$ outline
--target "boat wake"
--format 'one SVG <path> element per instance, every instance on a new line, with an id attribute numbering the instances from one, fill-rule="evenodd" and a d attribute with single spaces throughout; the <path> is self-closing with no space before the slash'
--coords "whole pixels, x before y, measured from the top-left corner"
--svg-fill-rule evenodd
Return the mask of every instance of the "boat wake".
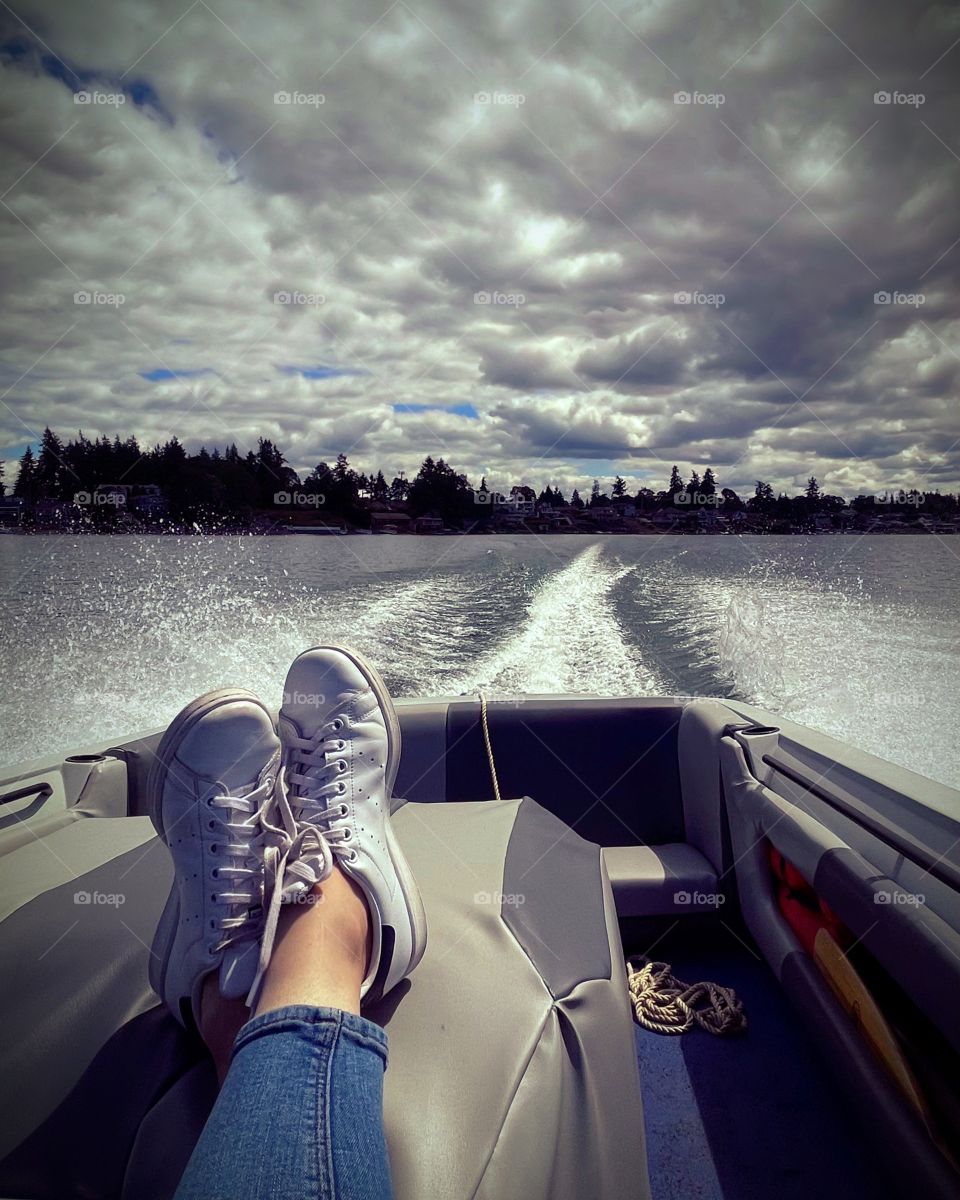
<path id="1" fill-rule="evenodd" d="M 628 695 L 649 694 L 657 690 L 661 680 L 640 661 L 627 643 L 612 601 L 613 589 L 637 568 L 606 559 L 601 546 L 593 544 L 563 568 L 545 577 L 526 598 L 507 610 L 506 621 L 514 623 L 501 642 L 460 670 L 442 677 L 434 677 L 434 691 L 456 694 L 483 689 L 492 693 L 598 693 Z"/>

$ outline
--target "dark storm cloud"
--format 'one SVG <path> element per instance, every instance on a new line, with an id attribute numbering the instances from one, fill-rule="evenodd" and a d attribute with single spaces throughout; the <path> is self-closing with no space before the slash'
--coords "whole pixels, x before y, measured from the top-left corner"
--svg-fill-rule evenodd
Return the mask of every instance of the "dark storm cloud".
<path id="1" fill-rule="evenodd" d="M 25 0 L 0 15 L 3 67 L 0 247 L 7 282 L 0 442 L 19 447 L 45 424 L 92 433 L 132 430 L 148 441 L 178 433 L 188 444 L 276 436 L 300 469 L 346 448 L 363 464 L 410 471 L 428 449 L 472 472 L 578 480 L 588 459 L 610 460 L 635 482 L 677 460 L 685 470 L 714 462 L 738 488 L 761 476 L 787 482 L 814 471 L 838 492 L 906 485 L 921 477 L 958 487 L 958 102 L 960 10 L 933 3 L 752 2 L 530 3 L 495 8 L 417 0 L 333 6 L 145 2 Z M 282 368 L 320 363 L 336 372 L 321 379 Z M 471 405 L 475 421 L 450 410 Z"/>

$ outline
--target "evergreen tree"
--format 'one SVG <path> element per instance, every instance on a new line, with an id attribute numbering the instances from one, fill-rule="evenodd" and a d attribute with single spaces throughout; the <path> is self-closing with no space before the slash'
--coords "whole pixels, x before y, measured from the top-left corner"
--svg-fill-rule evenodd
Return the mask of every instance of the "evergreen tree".
<path id="1" fill-rule="evenodd" d="M 38 490 L 36 476 L 36 462 L 33 452 L 32 446 L 28 444 L 20 460 L 18 477 L 13 492 L 14 496 L 21 497 L 31 503 L 38 495 Z"/>
<path id="2" fill-rule="evenodd" d="M 776 503 L 772 485 L 769 483 L 761 480 L 757 480 L 755 486 L 755 492 L 749 503 L 751 508 L 762 512 L 771 511 Z"/>
<path id="3" fill-rule="evenodd" d="M 433 515 L 441 517 L 446 524 L 459 526 L 463 519 L 473 512 L 473 495 L 466 475 L 455 472 L 442 458 L 435 461 L 429 456 L 424 460 L 416 477 L 410 487 L 408 498 L 411 512 L 414 516 Z"/>
<path id="4" fill-rule="evenodd" d="M 63 499 L 73 473 L 67 466 L 64 448 L 60 438 L 47 426 L 42 435 L 40 452 L 34 470 L 34 480 L 37 496 Z"/>
<path id="5" fill-rule="evenodd" d="M 627 487 L 626 482 L 622 477 L 618 475 L 615 480 L 612 487 L 612 498 L 615 500 L 622 500 L 626 497 Z"/>
<path id="6" fill-rule="evenodd" d="M 0 460 L 0 499 L 6 495 L 6 486 L 4 480 L 4 474 L 5 464 L 3 460 Z"/>
<path id="7" fill-rule="evenodd" d="M 684 491 L 684 485 L 678 468 L 675 464 L 672 468 L 668 489 L 668 494 L 672 497 Z"/>
<path id="8" fill-rule="evenodd" d="M 572 493 L 571 497 L 570 506 L 575 509 L 582 510 L 585 506 L 578 489 L 575 488 Z"/>
<path id="9" fill-rule="evenodd" d="M 701 490 L 703 494 L 711 496 L 715 495 L 717 490 L 716 483 L 716 479 L 714 473 L 709 466 L 705 471 L 701 484 Z"/>
<path id="10" fill-rule="evenodd" d="M 591 489 L 589 504 L 590 508 L 599 507 L 602 503 L 602 499 L 600 485 L 598 479 L 594 479 Z"/>

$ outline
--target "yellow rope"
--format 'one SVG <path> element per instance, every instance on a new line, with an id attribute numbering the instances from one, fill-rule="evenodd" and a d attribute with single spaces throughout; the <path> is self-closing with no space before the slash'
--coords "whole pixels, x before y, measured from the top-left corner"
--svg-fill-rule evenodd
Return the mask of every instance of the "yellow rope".
<path id="1" fill-rule="evenodd" d="M 481 721 L 482 729 L 491 776 L 495 800 L 500 801 L 501 797 L 488 724 L 487 701 L 485 694 L 482 690 L 478 690 L 480 701 Z"/>
<path id="2" fill-rule="evenodd" d="M 673 976 L 669 964 L 641 959 L 636 967 L 631 961 L 627 962 L 628 985 L 637 1019 L 641 1026 L 653 1032 L 669 1035 L 686 1033 L 696 1023 L 708 1032 L 718 1036 L 726 1036 L 741 1032 L 748 1026 L 742 1003 L 732 989 L 708 982 L 686 984 Z"/>

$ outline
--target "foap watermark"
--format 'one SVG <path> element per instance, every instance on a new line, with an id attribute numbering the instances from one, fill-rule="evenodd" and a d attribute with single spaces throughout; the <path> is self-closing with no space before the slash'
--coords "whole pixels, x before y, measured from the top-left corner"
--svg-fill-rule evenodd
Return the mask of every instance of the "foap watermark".
<path id="1" fill-rule="evenodd" d="M 708 893 L 696 891 L 692 892 L 684 890 L 673 893 L 673 902 L 676 906 L 718 909 L 726 902 L 726 896 L 722 893 Z"/>
<path id="2" fill-rule="evenodd" d="M 902 489 L 898 491 L 888 491 L 874 494 L 874 499 L 876 504 L 888 504 L 902 506 L 922 507 L 925 502 L 925 494 L 915 491 L 906 492 Z"/>
<path id="3" fill-rule="evenodd" d="M 874 305 L 920 307 L 926 303 L 925 293 L 908 293 L 897 291 L 879 291 L 874 294 Z"/>
<path id="4" fill-rule="evenodd" d="M 898 690 L 888 690 L 871 694 L 871 700 L 876 708 L 884 708 L 899 709 L 909 712 L 919 712 L 925 709 L 929 704 L 932 697 L 918 689 Z"/>
<path id="5" fill-rule="evenodd" d="M 106 307 L 121 307 L 125 302 L 127 297 L 122 293 L 115 293 L 96 291 L 80 290 L 73 293 L 73 301 L 75 305 L 84 305 Z"/>
<path id="6" fill-rule="evenodd" d="M 925 895 L 899 891 L 877 890 L 873 897 L 875 905 L 887 905 L 907 907 L 918 907 L 925 904 Z"/>
<path id="7" fill-rule="evenodd" d="M 681 305 L 719 307 L 725 305 L 725 293 L 705 293 L 698 291 L 681 291 L 674 293 L 674 304 Z"/>
<path id="8" fill-rule="evenodd" d="M 123 507 L 127 504 L 126 493 L 118 491 L 103 491 L 93 492 L 82 491 L 74 493 L 72 502 L 75 506 L 88 507 Z"/>
<path id="9" fill-rule="evenodd" d="M 696 91 L 679 91 L 674 93 L 673 101 L 675 105 L 712 107 L 717 108 L 725 104 L 725 95 L 721 93 L 704 93 Z"/>
<path id="10" fill-rule="evenodd" d="M 473 302 L 477 305 L 485 305 L 511 307 L 518 308 L 526 303 L 525 294 L 517 292 L 481 291 L 474 293 Z"/>
<path id="11" fill-rule="evenodd" d="M 325 505 L 325 495 L 317 493 L 305 493 L 281 491 L 274 494 L 274 504 L 278 506 L 312 507 L 316 508 Z"/>
<path id="12" fill-rule="evenodd" d="M 126 103 L 126 95 L 122 92 L 112 92 L 80 90 L 74 94 L 74 103 L 77 105 L 119 107 Z"/>
<path id="13" fill-rule="evenodd" d="M 881 90 L 874 93 L 874 104 L 885 106 L 902 106 L 918 108 L 925 104 L 925 95 L 921 93 L 908 93 L 895 90 L 891 91 Z"/>
<path id="14" fill-rule="evenodd" d="M 126 899 L 125 894 L 115 893 L 105 893 L 97 891 L 90 892 L 86 891 L 77 891 L 73 896 L 74 905 L 112 907 L 117 908 L 123 905 Z"/>
<path id="15" fill-rule="evenodd" d="M 282 706 L 310 707 L 317 708 L 322 707 L 326 702 L 325 694 L 317 693 L 291 692 L 284 691 L 282 698 Z"/>
<path id="16" fill-rule="evenodd" d="M 504 893 L 500 891 L 479 891 L 474 894 L 474 904 L 516 907 L 525 904 L 525 895 L 517 893 Z"/>
<path id="17" fill-rule="evenodd" d="M 290 306 L 321 306 L 326 302 L 326 296 L 320 293 L 310 293 L 297 290 L 288 291 L 284 290 L 274 292 L 273 303 Z"/>
<path id="18" fill-rule="evenodd" d="M 499 106 L 519 108 L 525 103 L 526 98 L 524 94 L 499 91 L 482 91 L 474 94 L 473 100 L 474 104 L 488 106 Z"/>
<path id="19" fill-rule="evenodd" d="M 274 105 L 299 107 L 311 107 L 318 108 L 325 104 L 325 95 L 321 93 L 308 93 L 297 91 L 292 92 L 286 91 L 279 91 L 274 94 Z"/>
<path id="20" fill-rule="evenodd" d="M 723 505 L 723 496 L 714 493 L 692 492 L 683 491 L 673 494 L 674 505 L 687 506 L 692 505 L 706 507 Z"/>
<path id="21" fill-rule="evenodd" d="M 474 504 L 479 505 L 493 507 L 508 504 L 508 498 L 501 493 L 486 489 L 470 489 Z"/>
<path id="22" fill-rule="evenodd" d="M 495 704 L 503 708 L 510 708 L 519 709 L 527 703 L 529 698 L 523 694 L 509 693 L 501 693 L 482 688 L 483 695 L 488 704 Z"/>

